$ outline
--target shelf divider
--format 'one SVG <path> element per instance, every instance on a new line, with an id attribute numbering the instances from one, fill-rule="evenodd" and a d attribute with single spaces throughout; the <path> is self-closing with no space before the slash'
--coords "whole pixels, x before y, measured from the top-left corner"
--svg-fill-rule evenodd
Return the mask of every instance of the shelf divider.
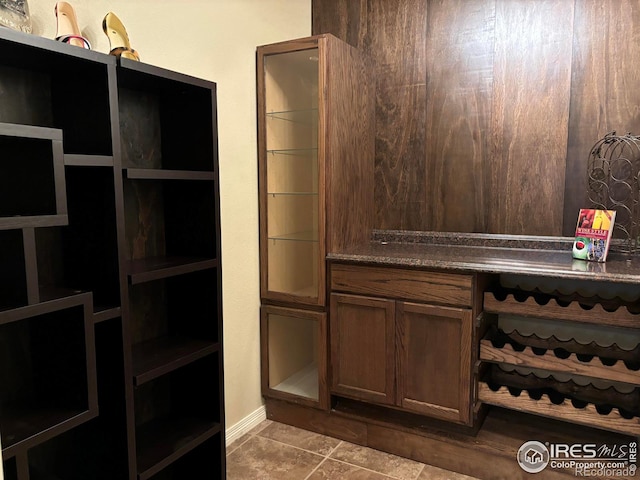
<path id="1" fill-rule="evenodd" d="M 127 272 L 129 278 L 130 284 L 134 285 L 147 282 L 217 267 L 218 263 L 216 259 L 185 257 L 152 257 L 144 259 L 131 260 L 128 265 Z"/>
<path id="2" fill-rule="evenodd" d="M 198 418 L 165 418 L 155 420 L 138 427 L 137 438 L 138 472 L 138 480 L 147 480 L 178 459 L 221 431 L 221 427 L 219 423 Z"/>
<path id="3" fill-rule="evenodd" d="M 140 168 L 126 168 L 125 172 L 127 179 L 152 180 L 185 180 L 208 181 L 214 181 L 216 177 L 215 172 L 211 171 L 170 170 L 166 169 Z"/>
<path id="4" fill-rule="evenodd" d="M 219 344 L 213 341 L 201 340 L 182 337 L 162 337 L 138 344 L 133 347 L 133 365 L 134 385 L 139 386 L 160 376 L 175 370 L 203 357 L 219 351 Z"/>
<path id="5" fill-rule="evenodd" d="M 113 167 L 114 163 L 113 156 L 103 155 L 94 155 L 72 154 L 64 154 L 64 166 L 101 167 Z"/>
<path id="6" fill-rule="evenodd" d="M 2 455 L 5 460 L 14 456 L 30 448 L 65 432 L 90 420 L 98 415 L 97 409 L 76 410 L 68 409 L 39 409 L 35 408 L 26 413 L 22 413 L 16 409 L 2 412 L 4 420 L 2 434 Z"/>

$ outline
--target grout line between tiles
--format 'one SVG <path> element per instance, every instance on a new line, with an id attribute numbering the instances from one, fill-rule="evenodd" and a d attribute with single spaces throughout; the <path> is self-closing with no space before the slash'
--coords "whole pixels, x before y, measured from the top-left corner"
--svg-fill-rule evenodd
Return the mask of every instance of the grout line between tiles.
<path id="1" fill-rule="evenodd" d="M 336 450 L 339 446 L 343 444 L 343 440 L 339 440 L 339 443 L 329 451 L 327 455 L 325 455 L 322 461 L 314 468 L 312 472 L 310 472 L 304 480 L 308 480 L 320 467 L 322 464 L 326 463 L 327 459 L 329 459 L 331 454 L 336 451 Z M 334 437 L 330 437 L 328 438 L 332 438 Z"/>
<path id="2" fill-rule="evenodd" d="M 265 429 L 271 424 L 271 420 L 263 420 L 262 422 L 249 430 L 242 435 L 246 437 L 245 440 L 239 443 L 237 439 L 233 444 L 238 444 L 231 450 L 226 452 L 225 455 L 228 456 L 236 450 L 247 442 L 252 438 L 256 436 Z"/>
<path id="3" fill-rule="evenodd" d="M 319 468 L 322 464 L 326 462 L 327 458 L 328 457 L 323 457 L 321 461 L 316 466 L 304 479 L 304 480 L 308 480 Z"/>
<path id="4" fill-rule="evenodd" d="M 240 442 L 236 441 L 237 445 L 233 447 L 230 451 L 227 451 L 225 455 L 228 456 L 231 454 L 243 445 L 248 441 L 255 435 L 251 434 L 247 434 L 245 439 L 244 440 Z"/>
<path id="5" fill-rule="evenodd" d="M 251 434 L 255 436 L 256 435 L 263 431 L 273 423 L 274 422 L 268 419 L 264 419 L 261 423 L 257 425 L 252 429 L 250 430 Z"/>
<path id="6" fill-rule="evenodd" d="M 300 450 L 309 453 L 313 454 L 322 458 L 326 458 L 326 456 L 316 452 L 299 447 L 285 443 L 281 441 L 277 440 L 267 437 L 261 436 L 258 434 L 254 436 L 258 436 L 262 439 L 267 440 L 286 446 Z"/>
<path id="7" fill-rule="evenodd" d="M 386 478 L 388 478 L 396 480 L 403 480 L 396 477 L 392 476 L 363 466 L 347 462 L 347 461 L 342 460 L 334 458 L 330 458 L 331 460 L 352 466 L 364 470 L 377 474 Z"/>
<path id="8" fill-rule="evenodd" d="M 344 442 L 345 441 L 339 440 L 339 442 L 326 456 L 326 458 L 329 458 Z M 331 438 L 333 438 L 332 436 Z"/>
<path id="9" fill-rule="evenodd" d="M 388 478 L 392 478 L 398 480 L 402 480 L 397 477 L 377 471 L 358 465 L 342 460 L 330 457 L 345 441 L 341 441 L 332 451 L 329 455 L 329 458 L 343 463 L 361 468 L 365 470 L 373 472 Z M 413 480 L 417 480 L 420 476 L 426 467 L 425 463 L 412 460 L 412 461 L 421 465 L 419 472 Z M 381 452 L 389 455 L 396 456 L 399 458 L 405 458 L 400 456 L 399 456 L 385 452 Z M 372 449 L 370 450 L 378 451 L 378 450 L 368 447 L 363 446 L 363 448 Z"/>
<path id="10" fill-rule="evenodd" d="M 368 471 L 382 476 L 387 478 L 391 478 L 397 480 L 402 480 L 397 477 L 391 476 L 381 472 L 377 471 L 358 465 L 334 458 L 329 456 L 334 453 L 337 448 L 345 442 L 340 440 L 340 443 L 335 447 L 326 455 L 299 447 L 285 443 L 284 442 L 267 437 L 260 436 L 258 432 L 255 436 L 258 436 L 263 439 L 289 447 L 293 448 L 309 453 L 319 456 L 322 460 L 314 469 L 309 475 L 316 471 L 320 466 L 323 463 L 328 459 L 335 461 Z M 305 479 L 309 477 L 307 476 Z"/>

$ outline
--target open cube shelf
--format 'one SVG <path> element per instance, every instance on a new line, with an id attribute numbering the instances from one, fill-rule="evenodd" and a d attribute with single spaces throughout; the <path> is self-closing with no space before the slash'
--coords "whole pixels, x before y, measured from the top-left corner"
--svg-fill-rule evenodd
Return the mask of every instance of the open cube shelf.
<path id="1" fill-rule="evenodd" d="M 321 380 L 326 374 L 324 370 L 326 363 L 322 338 L 326 333 L 326 314 L 322 313 L 267 305 L 262 305 L 261 310 L 261 349 L 262 361 L 265 367 L 262 378 L 262 393 L 266 395 L 318 407 L 322 401 L 322 393 Z"/>
<path id="2" fill-rule="evenodd" d="M 115 203 L 111 199 L 115 198 L 113 167 L 66 167 L 69 225 L 62 232 L 62 253 L 65 259 L 65 285 L 74 288 L 93 292 L 94 308 L 98 311 L 120 305 L 120 296 Z"/>
<path id="3" fill-rule="evenodd" d="M 181 480 L 189 478 L 197 478 L 201 477 L 213 479 L 221 479 L 224 477 L 219 473 L 225 471 L 225 467 L 224 442 L 221 441 L 222 432 L 221 432 L 199 445 L 172 464 L 158 473 L 149 478 L 152 480 Z M 222 458 L 219 463 L 210 461 L 213 458 Z M 219 455 L 222 449 L 223 454 Z"/>
<path id="4" fill-rule="evenodd" d="M 125 221 L 129 258 L 133 260 L 152 257 L 196 257 L 215 258 L 217 246 L 216 229 L 216 199 L 214 183 L 209 181 L 161 180 L 125 180 L 124 187 L 125 202 L 127 206 Z"/>
<path id="5" fill-rule="evenodd" d="M 39 226 L 63 225 L 67 223 L 67 209 L 63 166 L 62 135 L 60 131 L 54 129 L 0 124 L 0 149 L 3 153 L 3 160 L 0 164 L 0 229 L 8 229 Z"/>
<path id="6" fill-rule="evenodd" d="M 159 377 L 137 388 L 135 394 L 137 432 L 136 437 L 139 479 L 146 479 L 151 477 L 215 435 L 223 434 L 221 427 L 221 408 L 219 387 L 215 383 L 202 381 L 206 377 L 220 371 L 220 362 L 218 353 L 207 356 L 180 369 Z"/>
<path id="7" fill-rule="evenodd" d="M 23 35 L 3 28 L 0 32 L 0 44 L 3 54 L 0 69 L 0 101 L 3 106 L 0 115 L 1 122 L 59 128 L 64 132 L 65 153 L 104 155 L 112 155 L 108 71 L 115 68 L 115 57 L 109 56 L 36 37 Z"/>
<path id="8" fill-rule="evenodd" d="M 220 321 L 217 309 L 217 269 L 208 269 L 187 274 L 134 285 L 130 288 L 131 308 L 131 327 L 133 347 L 133 363 L 134 383 L 139 385 L 219 350 Z"/>
<path id="9" fill-rule="evenodd" d="M 126 168 L 139 168 L 198 171 L 213 171 L 215 142 L 212 133 L 215 128 L 215 115 L 212 92 L 215 93 L 215 85 L 206 81 L 123 59 L 121 63 L 122 69 L 118 75 L 120 114 L 120 125 L 122 141 L 122 165 Z"/>
<path id="10" fill-rule="evenodd" d="M 3 266 L 0 270 L 0 312 L 76 295 L 89 288 L 74 288 L 72 283 L 65 277 L 65 273 L 73 272 L 71 268 L 65 268 L 60 260 L 61 252 L 63 248 L 63 235 L 65 227 L 52 227 L 39 229 L 0 230 L 0 262 Z"/>
<path id="11" fill-rule="evenodd" d="M 93 326 L 90 320 L 91 310 L 91 294 L 84 294 L 0 313 L 0 339 L 2 343 L 0 369 L 3 387 L 0 397 L 0 430 L 2 434 L 3 457 L 7 458 L 84 422 L 97 415 L 95 359 Z"/>
<path id="12" fill-rule="evenodd" d="M 122 336 L 121 324 L 117 318 L 96 324 L 96 356 L 98 389 L 99 415 L 87 422 L 29 449 L 26 455 L 31 479 L 38 478 L 54 478 L 67 480 L 76 479 L 106 480 L 123 479 L 127 477 L 127 461 L 125 412 L 120 408 L 118 400 L 124 397 Z M 85 453 L 78 455 L 80 445 Z"/>

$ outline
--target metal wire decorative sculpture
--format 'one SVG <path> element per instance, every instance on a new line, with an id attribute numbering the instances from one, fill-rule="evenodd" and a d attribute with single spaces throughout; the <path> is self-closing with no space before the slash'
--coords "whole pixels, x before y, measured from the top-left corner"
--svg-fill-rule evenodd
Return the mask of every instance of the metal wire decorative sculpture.
<path id="1" fill-rule="evenodd" d="M 612 238 L 620 240 L 612 244 L 612 249 L 626 253 L 636 253 L 639 246 L 640 220 L 640 137 L 629 134 L 618 136 L 615 131 L 606 135 L 593 146 L 589 155 L 588 168 L 588 193 L 592 208 L 613 210 L 617 211 Z"/>

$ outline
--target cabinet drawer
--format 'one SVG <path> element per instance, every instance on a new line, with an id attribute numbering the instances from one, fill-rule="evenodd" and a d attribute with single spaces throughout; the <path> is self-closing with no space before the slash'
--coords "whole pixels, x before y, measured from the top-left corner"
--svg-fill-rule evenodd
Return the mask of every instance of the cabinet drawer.
<path id="1" fill-rule="evenodd" d="M 396 268 L 360 266 L 337 264 L 331 264 L 331 291 L 354 293 L 413 300 L 456 306 L 472 306 L 472 295 L 473 275 L 453 274 Z"/>

